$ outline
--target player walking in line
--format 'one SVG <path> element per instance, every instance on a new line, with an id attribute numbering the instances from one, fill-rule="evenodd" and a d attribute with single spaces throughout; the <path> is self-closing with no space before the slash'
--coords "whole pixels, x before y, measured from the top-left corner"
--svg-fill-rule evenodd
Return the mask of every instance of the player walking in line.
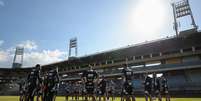
<path id="1" fill-rule="evenodd" d="M 26 82 L 22 80 L 19 82 L 19 94 L 20 96 L 19 101 L 25 101 L 26 97 Z"/>
<path id="2" fill-rule="evenodd" d="M 40 97 L 39 92 L 41 88 L 42 80 L 40 74 L 40 70 L 41 68 L 39 64 L 38 64 L 34 67 L 36 68 L 33 68 L 31 72 L 28 76 L 26 82 L 27 80 L 27 86 L 26 84 L 27 88 L 27 92 L 26 101 L 34 101 L 34 97 L 36 93 L 37 96 L 37 101 L 39 100 L 39 95 Z"/>
<path id="3" fill-rule="evenodd" d="M 79 83 L 77 82 L 75 82 L 74 87 L 74 91 L 75 101 L 78 101 L 79 99 L 80 87 Z"/>
<path id="4" fill-rule="evenodd" d="M 144 86 L 145 100 L 148 101 L 148 99 L 151 101 L 152 101 L 151 90 L 152 92 L 152 78 L 150 77 L 146 74 L 145 76 L 146 78 L 145 79 Z"/>
<path id="5" fill-rule="evenodd" d="M 153 73 L 153 82 L 152 80 L 153 85 L 153 89 L 154 93 L 153 91 L 154 97 L 158 97 L 158 101 L 162 101 L 161 95 L 160 92 L 160 78 L 156 76 L 158 75 L 155 73 Z"/>
<path id="6" fill-rule="evenodd" d="M 65 85 L 65 91 L 66 95 L 65 93 L 66 96 L 65 97 L 66 101 L 70 100 L 69 99 L 70 94 L 70 90 L 68 82 L 66 82 Z"/>
<path id="7" fill-rule="evenodd" d="M 99 89 L 98 96 L 99 94 L 99 101 L 106 101 L 106 91 L 107 83 L 104 76 L 102 76 L 102 80 L 100 81 L 98 85 Z M 101 97 L 103 97 L 103 100 L 101 100 Z"/>
<path id="8" fill-rule="evenodd" d="M 170 101 L 170 96 L 168 90 L 168 85 L 167 80 L 164 75 L 161 77 L 161 85 L 162 89 L 161 92 L 165 95 L 166 101 Z"/>
<path id="9" fill-rule="evenodd" d="M 133 91 L 133 86 L 132 82 L 133 72 L 132 70 L 128 68 L 127 64 L 125 64 L 124 67 L 123 71 L 122 69 L 123 77 L 123 83 L 124 81 L 123 88 L 123 93 L 122 91 L 123 95 L 122 100 L 126 99 L 126 101 L 131 101 L 132 98 L 132 101 L 135 101 L 135 97 Z"/>
<path id="10" fill-rule="evenodd" d="M 86 94 L 85 100 L 89 100 L 87 99 L 91 97 L 92 99 L 92 101 L 95 101 L 95 97 L 94 92 L 95 94 L 94 90 L 95 92 L 95 84 L 96 84 L 98 79 L 98 75 L 96 71 L 92 69 L 92 67 L 90 64 L 89 67 L 90 69 L 86 71 L 84 71 L 82 76 L 82 80 L 85 84 Z"/>
<path id="11" fill-rule="evenodd" d="M 58 87 L 59 87 L 59 81 L 58 70 L 57 69 L 55 70 L 56 69 L 49 71 L 46 78 L 44 80 L 44 87 L 43 98 L 44 96 L 43 101 L 55 101 L 56 96 Z"/>
<path id="12" fill-rule="evenodd" d="M 109 83 L 108 84 L 107 95 L 107 99 L 108 101 L 111 96 L 111 101 L 114 101 L 115 99 L 114 94 L 115 86 L 114 88 L 115 84 L 111 79 Z"/>

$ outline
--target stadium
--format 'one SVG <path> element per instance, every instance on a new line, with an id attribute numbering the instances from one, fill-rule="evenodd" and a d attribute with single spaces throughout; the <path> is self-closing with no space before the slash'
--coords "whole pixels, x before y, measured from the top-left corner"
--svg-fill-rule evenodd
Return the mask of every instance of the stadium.
<path id="1" fill-rule="evenodd" d="M 68 95 L 71 101 L 78 101 L 79 99 L 83 100 L 78 93 L 80 93 L 78 89 L 82 89 L 82 76 L 83 72 L 89 70 L 91 66 L 97 72 L 100 77 L 104 77 L 109 81 L 108 85 L 113 88 L 113 94 L 109 97 L 116 97 L 114 101 L 121 101 L 121 96 L 123 82 L 122 71 L 125 65 L 131 69 L 133 73 L 132 84 L 134 90 L 134 94 L 136 97 L 136 101 L 145 101 L 144 94 L 144 89 L 145 75 L 150 75 L 154 73 L 157 75 L 162 75 L 167 79 L 168 91 L 169 92 L 171 101 L 200 101 L 201 99 L 201 45 L 201 33 L 198 29 L 196 25 L 192 28 L 182 31 L 178 31 L 177 21 L 175 21 L 174 28 L 176 32 L 175 36 L 168 37 L 156 40 L 148 41 L 142 43 L 130 45 L 125 47 L 121 47 L 117 49 L 110 50 L 88 55 L 79 57 L 70 55 L 74 51 L 70 50 L 75 48 L 75 54 L 77 54 L 77 38 L 71 38 L 69 46 L 69 58 L 58 62 L 54 62 L 49 64 L 41 65 L 41 73 L 43 77 L 47 72 L 51 70 L 58 69 L 59 80 L 59 88 L 58 86 L 56 101 L 66 101 L 66 95 Z M 35 66 L 21 68 L 22 62 L 13 62 L 12 67 L 14 68 L 0 68 L 0 101 L 18 101 L 20 93 L 19 91 L 20 83 L 26 81 L 27 77 Z M 191 11 L 187 1 L 183 0 L 184 1 L 175 5 L 173 11 L 175 10 L 174 16 L 175 20 L 181 17 L 185 16 L 193 16 Z M 18 55 L 23 57 L 23 48 L 17 47 L 15 52 L 14 61 Z M 177 10 L 187 6 L 189 7 L 189 8 L 182 10 Z M 74 98 L 72 98 L 78 96 L 78 100 Z M 192 17 L 192 21 L 195 23 L 193 17 Z M 66 93 L 66 89 L 68 89 L 68 93 Z"/>

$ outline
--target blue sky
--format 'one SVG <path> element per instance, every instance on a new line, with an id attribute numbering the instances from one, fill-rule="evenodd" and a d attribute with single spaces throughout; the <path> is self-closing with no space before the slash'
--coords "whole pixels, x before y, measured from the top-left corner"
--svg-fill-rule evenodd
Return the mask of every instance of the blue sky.
<path id="1" fill-rule="evenodd" d="M 172 9 L 170 4 L 170 0 L 125 0 L 0 0 L 0 67 L 7 67 L 11 66 L 15 46 L 21 45 L 25 45 L 25 51 L 24 66 L 31 66 L 37 63 L 45 64 L 66 59 L 68 47 L 69 39 L 73 37 L 78 37 L 78 55 L 81 56 L 125 46 L 142 42 L 161 38 L 174 35 L 174 32 L 172 28 L 173 19 L 172 14 Z M 201 0 L 190 0 L 190 2 L 197 26 L 201 25 L 201 8 L 199 4 L 201 4 Z M 149 5 L 146 9 L 143 7 Z M 153 5 L 150 1 L 154 1 Z"/>

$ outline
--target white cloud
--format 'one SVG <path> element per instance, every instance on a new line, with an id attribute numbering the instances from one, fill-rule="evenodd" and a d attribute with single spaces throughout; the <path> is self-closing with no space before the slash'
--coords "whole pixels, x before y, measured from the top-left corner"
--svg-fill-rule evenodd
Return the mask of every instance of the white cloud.
<path id="1" fill-rule="evenodd" d="M 0 1 L 0 6 L 5 6 L 5 3 L 1 0 Z"/>
<path id="2" fill-rule="evenodd" d="M 42 65 L 51 63 L 60 61 L 64 59 L 64 53 L 66 53 L 57 49 L 53 50 L 46 50 L 38 51 L 36 50 L 37 48 L 38 46 L 37 45 L 34 41 L 30 41 L 28 40 L 29 41 L 25 41 L 17 45 L 19 46 L 23 46 L 26 48 L 24 49 L 29 49 L 29 51 L 27 51 L 25 50 L 23 62 L 23 67 L 28 67 L 35 66 L 35 64 L 40 64 Z M 15 51 L 15 48 L 11 47 L 7 49 L 0 49 L 0 68 L 10 68 L 12 65 L 12 63 Z M 36 49 L 34 50 L 32 49 Z"/>
<path id="3" fill-rule="evenodd" d="M 0 51 L 0 61 L 1 61 L 5 62 L 8 58 L 9 57 L 7 52 L 5 51 Z"/>
<path id="4" fill-rule="evenodd" d="M 59 50 L 44 50 L 41 52 L 35 52 L 25 53 L 24 56 L 24 66 L 34 66 L 35 64 L 39 64 L 38 63 L 43 65 L 46 64 L 55 62 L 60 61 L 63 59 L 64 52 L 63 52 Z"/>
<path id="5" fill-rule="evenodd" d="M 57 49 L 55 50 L 44 50 L 41 52 L 37 51 L 33 51 L 25 52 L 24 54 L 23 63 L 23 67 L 28 67 L 35 66 L 35 64 L 40 64 L 42 65 L 51 63 L 60 61 L 64 59 L 64 52 L 61 51 Z M 10 52 L 10 50 L 0 50 L 0 69 L 1 67 L 5 67 L 7 68 L 12 66 L 13 56 L 14 58 L 14 52 Z"/>
<path id="6" fill-rule="evenodd" d="M 35 42 L 30 40 L 25 40 L 27 41 L 24 41 L 16 46 L 23 47 L 26 49 L 30 50 L 37 49 L 38 46 L 37 46 Z"/>
<path id="7" fill-rule="evenodd" d="M 13 55 L 11 54 L 6 50 L 0 50 L 0 68 L 6 68 L 11 67 L 12 63 Z"/>
<path id="8" fill-rule="evenodd" d="M 0 46 L 5 42 L 2 40 L 0 40 Z"/>

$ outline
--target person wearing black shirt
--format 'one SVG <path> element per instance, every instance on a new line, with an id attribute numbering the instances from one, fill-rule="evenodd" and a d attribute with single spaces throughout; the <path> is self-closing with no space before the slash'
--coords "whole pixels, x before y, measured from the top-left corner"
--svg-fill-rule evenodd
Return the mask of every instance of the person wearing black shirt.
<path id="1" fill-rule="evenodd" d="M 55 95 L 56 97 L 59 81 L 58 70 L 54 69 L 55 70 L 52 70 L 48 72 L 46 77 L 44 81 L 45 90 L 44 90 L 43 94 L 44 100 L 42 101 L 54 101 L 55 99 Z"/>
<path id="2" fill-rule="evenodd" d="M 155 73 L 153 73 L 153 82 L 152 80 L 153 84 L 154 96 L 154 97 L 158 97 L 158 101 L 162 101 L 161 95 L 160 92 L 160 78 L 156 76 L 158 75 Z"/>
<path id="3" fill-rule="evenodd" d="M 163 75 L 161 78 L 161 81 L 162 93 L 165 95 L 166 101 L 170 101 L 170 98 L 168 90 L 168 85 L 167 80 Z"/>
<path id="4" fill-rule="evenodd" d="M 28 91 L 27 95 L 28 95 L 26 98 L 27 101 L 33 101 L 34 99 L 34 95 L 37 94 L 37 99 L 38 101 L 40 88 L 42 82 L 40 74 L 40 66 L 38 63 L 35 68 L 33 68 L 31 72 L 28 76 L 26 81 L 27 83 L 26 87 L 27 85 L 27 93 Z"/>
<path id="5" fill-rule="evenodd" d="M 147 75 L 145 76 L 146 78 L 145 79 L 144 86 L 145 96 L 145 100 L 148 101 L 148 97 L 150 100 L 151 101 L 152 101 L 151 90 L 152 92 L 152 78 Z"/>
<path id="6" fill-rule="evenodd" d="M 122 89 L 123 93 L 122 91 L 123 96 L 122 100 L 125 99 L 128 101 L 129 101 L 131 97 L 132 99 L 132 101 L 135 101 L 135 96 L 133 94 L 133 87 L 132 83 L 133 71 L 126 66 L 128 65 L 124 65 L 124 69 L 122 70 L 123 76 L 123 82 L 124 80 L 123 87 L 123 91 Z"/>
<path id="7" fill-rule="evenodd" d="M 115 84 L 111 79 L 109 83 L 108 82 L 107 95 L 107 100 L 109 100 L 111 96 L 111 101 L 114 101 L 115 99 L 114 93 L 115 89 L 114 91 L 115 88 Z"/>
<path id="8" fill-rule="evenodd" d="M 25 82 L 26 81 L 20 80 L 19 85 L 19 94 L 20 96 L 19 101 L 24 101 L 26 97 L 26 92 L 25 85 L 26 87 Z"/>
<path id="9" fill-rule="evenodd" d="M 78 82 L 75 82 L 74 85 L 74 94 L 73 95 L 75 99 L 75 101 L 78 101 L 79 99 L 79 93 L 81 92 L 79 92 L 81 88 Z"/>
<path id="10" fill-rule="evenodd" d="M 66 95 L 65 93 L 66 96 L 65 97 L 66 101 L 68 101 L 69 95 L 70 95 L 70 91 L 68 82 L 66 83 L 65 84 L 65 91 Z"/>
<path id="11" fill-rule="evenodd" d="M 106 96 L 105 98 L 106 94 L 106 91 L 107 83 L 104 76 L 103 76 L 101 81 L 100 81 L 98 85 L 99 89 L 99 95 L 98 93 L 99 97 L 99 101 L 101 101 L 101 97 L 103 97 L 104 101 L 106 101 Z"/>
<path id="12" fill-rule="evenodd" d="M 83 82 L 85 83 L 85 87 L 87 95 L 88 96 L 84 98 L 86 98 L 87 101 L 87 97 L 91 97 L 92 97 L 93 101 L 95 101 L 94 90 L 95 92 L 95 83 L 97 82 L 98 76 L 97 72 L 94 70 L 93 70 L 91 65 L 89 66 L 90 68 L 90 70 L 84 71 L 82 77 Z"/>

